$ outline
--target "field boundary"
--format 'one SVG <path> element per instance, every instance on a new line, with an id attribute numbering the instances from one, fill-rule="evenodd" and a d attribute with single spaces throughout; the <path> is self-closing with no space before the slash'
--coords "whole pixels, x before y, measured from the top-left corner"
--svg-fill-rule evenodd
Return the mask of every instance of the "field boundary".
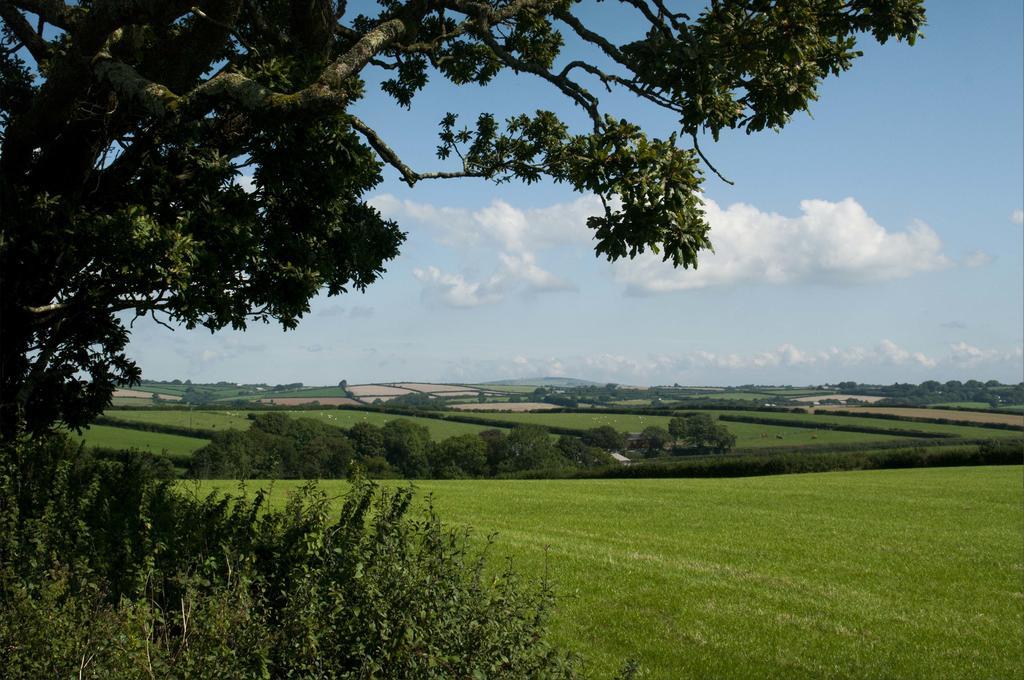
<path id="1" fill-rule="evenodd" d="M 574 479 L 615 478 L 718 478 L 763 476 L 822 472 L 939 467 L 989 466 L 996 465 L 1022 465 L 1022 448 L 1021 443 L 988 441 L 980 445 L 935 447 L 934 451 L 919 447 L 849 453 L 796 453 L 761 455 L 716 455 L 692 457 L 676 462 L 643 463 L 625 466 L 611 466 L 574 471 L 562 477 Z M 526 479 L 554 478 L 551 471 L 532 471 L 515 476 Z"/>
<path id="2" fill-rule="evenodd" d="M 919 431 L 921 430 L 896 429 L 835 423 L 814 422 L 810 420 L 789 420 L 737 415 L 721 414 L 717 420 L 728 422 L 737 422 L 777 426 L 794 427 L 818 430 L 842 431 L 869 434 L 874 434 L 922 439 L 961 439 L 958 435 L 951 433 Z"/>
<path id="3" fill-rule="evenodd" d="M 820 411 L 815 410 L 810 413 L 815 416 L 825 416 L 829 415 L 879 419 L 927 424 L 951 425 L 973 427 L 983 429 L 994 429 L 1024 432 L 1024 426 L 1019 426 L 1007 423 L 983 423 L 975 421 L 969 421 L 941 418 L 927 418 L 893 414 L 875 413 L 861 413 L 853 411 L 838 410 Z M 922 407 L 896 407 L 892 408 L 924 408 Z"/>

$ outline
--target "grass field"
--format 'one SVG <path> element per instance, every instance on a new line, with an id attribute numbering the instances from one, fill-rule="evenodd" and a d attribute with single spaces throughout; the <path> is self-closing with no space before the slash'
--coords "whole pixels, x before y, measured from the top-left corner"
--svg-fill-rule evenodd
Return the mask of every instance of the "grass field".
<path id="1" fill-rule="evenodd" d="M 157 454 L 165 451 L 171 459 L 177 462 L 187 460 L 198 449 L 206 445 L 208 440 L 199 438 L 97 425 L 85 429 L 80 437 L 88 446 L 116 449 L 126 449 L 133 448 Z"/>
<path id="2" fill-rule="evenodd" d="M 865 426 L 897 430 L 911 430 L 947 434 L 967 438 L 1003 438 L 1024 436 L 1023 432 L 1004 429 L 984 427 L 982 423 L 977 426 L 952 425 L 915 421 L 902 421 L 890 419 L 835 415 L 816 415 L 801 413 L 750 412 L 736 411 L 708 411 L 710 413 L 753 416 L 787 421 L 819 423 L 832 423 L 840 425 Z M 956 419 L 957 413 L 949 411 L 951 419 Z"/>
<path id="3" fill-rule="evenodd" d="M 719 392 L 703 394 L 683 395 L 678 395 L 678 399 L 723 400 L 756 401 L 761 403 L 776 400 L 779 395 L 771 395 L 762 393 L 744 392 L 727 392 Z"/>
<path id="4" fill-rule="evenodd" d="M 135 422 L 164 425 L 201 430 L 249 429 L 250 422 L 245 411 L 155 410 L 144 411 L 128 410 L 109 410 L 103 414 L 107 417 L 128 422 Z"/>
<path id="5" fill-rule="evenodd" d="M 1017 678 L 1024 636 L 1022 468 L 1012 467 L 899 470 L 711 480 L 463 481 L 417 483 L 421 493 L 432 493 L 440 515 L 452 523 L 473 526 L 478 538 L 497 531 L 493 560 L 509 555 L 517 569 L 534 576 L 549 572 L 560 599 L 553 626 L 557 641 L 585 656 L 598 677 L 610 677 L 625 658 L 635 658 L 656 678 L 893 678 Z M 272 501 L 279 505 L 296 483 L 274 482 Z M 344 482 L 325 482 L 330 494 L 343 494 Z"/>
<path id="6" fill-rule="evenodd" d="M 741 415 L 800 422 L 823 423 L 828 422 L 865 427 L 945 433 L 964 438 L 995 438 L 1022 437 L 1021 433 L 1002 429 L 866 418 L 851 416 L 815 415 L 802 413 L 783 413 L 748 411 L 720 411 L 709 410 L 700 412 L 715 415 Z M 671 417 L 630 414 L 592 413 L 498 413 L 476 414 L 468 412 L 464 415 L 500 420 L 512 423 L 528 423 L 551 426 L 584 429 L 609 425 L 623 432 L 639 432 L 651 425 L 666 427 Z M 786 443 L 830 443 L 892 440 L 894 436 L 741 423 L 722 422 L 738 436 L 737 448 L 745 448 L 781 445 L 775 436 L 781 433 Z M 760 433 L 766 433 L 767 439 L 761 439 Z"/>

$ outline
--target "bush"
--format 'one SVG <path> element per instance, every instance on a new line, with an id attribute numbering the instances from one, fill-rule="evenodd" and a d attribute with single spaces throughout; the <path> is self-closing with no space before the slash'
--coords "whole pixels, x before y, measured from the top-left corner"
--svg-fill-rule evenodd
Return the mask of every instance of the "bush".
<path id="1" fill-rule="evenodd" d="M 355 479 L 339 513 L 331 513 L 329 499 L 312 484 L 293 496 L 282 511 L 267 510 L 265 496 L 188 495 L 165 481 L 155 480 L 144 465 L 85 457 L 61 435 L 5 446 L 0 452 L 0 658 L 7 677 L 360 677 L 574 677 L 577 664 L 546 642 L 545 625 L 553 599 L 547 584 L 524 584 L 509 569 L 495 575 L 486 567 L 486 549 L 471 550 L 468 533 L 445 529 L 428 503 L 422 513 L 412 512 L 412 490 L 383 491 L 367 481 Z"/>

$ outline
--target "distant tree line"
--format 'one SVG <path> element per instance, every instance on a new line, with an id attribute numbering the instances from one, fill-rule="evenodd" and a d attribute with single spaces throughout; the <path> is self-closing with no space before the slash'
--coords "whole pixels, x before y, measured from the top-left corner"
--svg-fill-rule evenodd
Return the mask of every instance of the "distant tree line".
<path id="1" fill-rule="evenodd" d="M 932 380 L 917 385 L 908 383 L 897 383 L 889 386 L 860 384 L 851 381 L 838 383 L 835 387 L 843 393 L 854 395 L 875 396 L 886 398 L 879 404 L 921 406 L 939 403 L 972 402 L 982 402 L 994 407 L 1010 405 L 1024 404 L 1024 382 L 1013 385 L 1006 385 L 994 380 L 983 382 L 976 380 L 959 381 L 951 380 L 944 383 Z"/>
<path id="2" fill-rule="evenodd" d="M 506 431 L 495 429 L 434 441 L 426 427 L 407 419 L 394 419 L 379 427 L 368 423 L 358 423 L 346 429 L 305 418 L 292 418 L 282 413 L 269 412 L 256 415 L 249 430 L 230 430 L 213 434 L 210 444 L 197 451 L 191 461 L 189 476 L 197 478 L 345 478 L 355 462 L 373 477 L 432 478 L 444 479 L 492 477 L 520 473 L 527 470 L 557 470 L 607 465 L 614 462 L 607 451 L 589 441 L 570 436 L 553 438 L 545 427 L 521 424 Z"/>

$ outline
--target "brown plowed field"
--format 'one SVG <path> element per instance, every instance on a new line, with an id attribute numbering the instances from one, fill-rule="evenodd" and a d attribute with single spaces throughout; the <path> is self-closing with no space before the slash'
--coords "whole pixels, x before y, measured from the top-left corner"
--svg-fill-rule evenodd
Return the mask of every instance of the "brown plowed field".
<path id="1" fill-rule="evenodd" d="M 403 388 L 415 391 L 440 394 L 452 393 L 465 394 L 476 394 L 478 390 L 468 390 L 465 386 L 456 385 L 421 383 L 398 383 L 397 387 Z"/>
<path id="2" fill-rule="evenodd" d="M 348 391 L 357 397 L 373 397 L 398 396 L 411 393 L 413 391 L 398 387 L 374 384 L 364 385 L 348 386 Z"/>
<path id="3" fill-rule="evenodd" d="M 963 411 L 938 409 L 899 407 L 876 407 L 820 406 L 814 407 L 814 411 L 849 411 L 859 413 L 869 413 L 931 419 L 942 419 L 968 422 L 1010 424 L 1024 427 L 1024 415 L 1007 413 Z"/>
<path id="4" fill-rule="evenodd" d="M 153 393 L 144 391 L 127 389 L 118 389 L 113 392 L 113 397 L 143 398 L 148 399 L 152 398 Z M 158 397 L 163 400 L 174 401 L 180 401 L 181 397 L 173 395 L 161 394 L 158 393 Z"/>
<path id="5" fill-rule="evenodd" d="M 449 407 L 453 409 L 468 411 L 495 411 L 522 412 L 546 410 L 559 408 L 558 406 L 546 403 L 526 402 L 518 403 L 499 403 L 451 404 Z"/>

